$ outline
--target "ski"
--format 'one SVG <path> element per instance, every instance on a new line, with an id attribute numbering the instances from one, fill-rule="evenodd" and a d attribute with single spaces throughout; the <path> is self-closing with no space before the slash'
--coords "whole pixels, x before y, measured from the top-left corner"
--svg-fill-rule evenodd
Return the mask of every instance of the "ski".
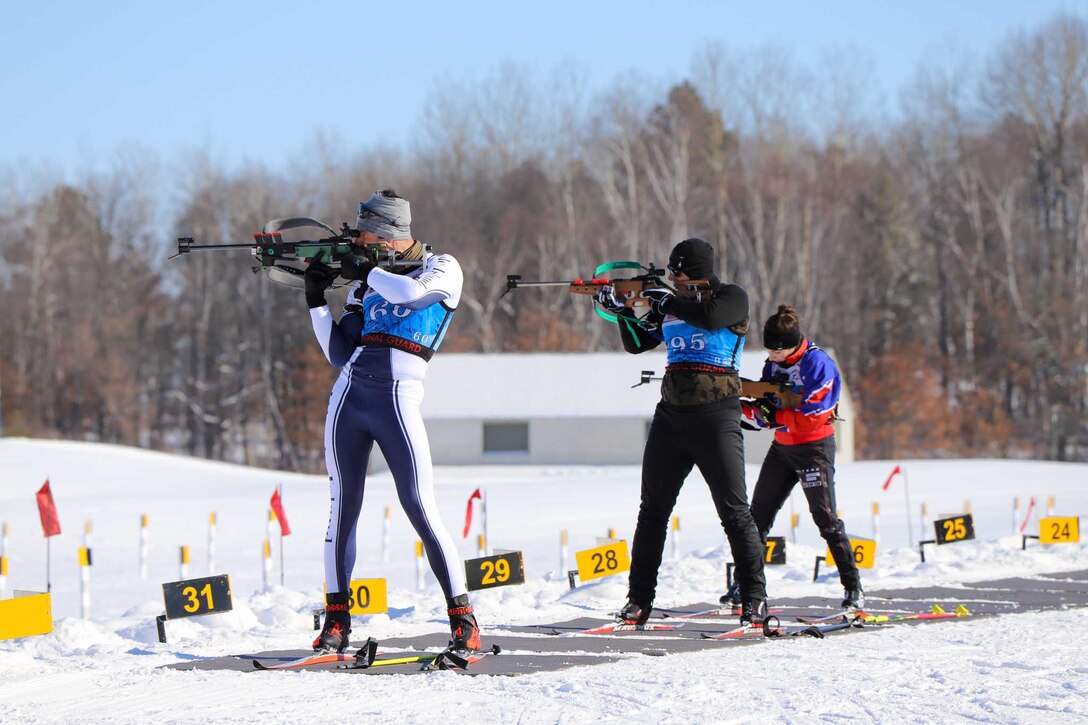
<path id="1" fill-rule="evenodd" d="M 353 663 L 349 665 L 339 665 L 339 669 L 367 669 L 378 667 L 419 663 L 421 671 L 446 670 L 454 669 L 467 670 L 472 665 L 491 655 L 498 655 L 502 650 L 497 644 L 488 649 L 475 652 L 457 651 L 447 649 L 440 652 L 424 652 L 409 655 L 381 657 L 377 656 L 377 640 L 370 637 L 352 658 Z"/>
<path id="2" fill-rule="evenodd" d="M 741 639 L 762 638 L 764 635 L 764 629 L 762 624 L 758 623 L 745 623 L 733 629 L 724 632 L 713 634 L 703 634 L 703 638 L 714 640 Z"/>
<path id="3" fill-rule="evenodd" d="M 872 615 L 861 610 L 841 610 L 828 615 L 817 617 L 801 616 L 793 617 L 794 621 L 801 623 L 818 624 L 828 622 L 833 622 L 840 619 L 845 616 L 850 618 L 859 619 Z"/>
<path id="4" fill-rule="evenodd" d="M 260 670 L 276 670 L 300 668 L 317 665 L 355 660 L 355 654 L 335 653 L 317 653 L 286 662 L 274 664 L 264 663 L 256 659 L 251 660 L 254 668 Z"/>
<path id="5" fill-rule="evenodd" d="M 620 622 L 616 622 L 600 626 L 579 631 L 573 632 L 570 634 L 581 635 L 613 634 L 622 632 L 665 631 L 675 630 L 684 626 L 684 623 L 670 624 L 644 623 L 646 624 L 631 624 Z"/>
<path id="6" fill-rule="evenodd" d="M 952 612 L 947 612 L 941 607 L 935 604 L 929 611 L 923 612 L 896 614 L 867 614 L 860 617 L 860 621 L 867 624 L 874 623 L 893 623 L 907 621 L 923 621 L 960 618 L 972 615 L 969 609 L 961 604 Z"/>
<path id="7" fill-rule="evenodd" d="M 679 614 L 669 614 L 667 610 L 657 610 L 663 612 L 663 619 L 720 619 L 740 615 L 740 608 L 719 607 L 714 609 L 709 609 L 695 612 Z M 779 608 L 768 609 L 768 614 L 775 614 L 784 611 Z"/>
<path id="8" fill-rule="evenodd" d="M 771 638 L 792 637 L 812 637 L 820 639 L 824 638 L 826 633 L 848 629 L 855 626 L 856 622 L 847 615 L 840 614 L 837 621 L 828 621 L 824 623 L 803 625 L 799 627 L 791 627 L 779 624 L 776 617 L 769 617 L 764 624 L 766 636 Z"/>

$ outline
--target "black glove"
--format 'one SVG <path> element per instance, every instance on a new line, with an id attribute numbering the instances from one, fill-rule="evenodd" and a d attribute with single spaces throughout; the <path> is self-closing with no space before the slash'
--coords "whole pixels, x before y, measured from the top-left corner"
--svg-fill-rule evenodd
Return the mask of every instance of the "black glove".
<path id="1" fill-rule="evenodd" d="M 625 305 L 623 300 L 616 295 L 614 287 L 610 285 L 604 285 L 595 296 L 595 300 L 603 307 L 608 310 L 615 312 L 624 309 Z"/>
<path id="2" fill-rule="evenodd" d="M 310 309 L 321 307 L 326 305 L 324 293 L 340 273 L 320 261 L 324 251 L 318 253 L 308 266 L 304 274 L 305 290 L 305 298 Z"/>
<path id="3" fill-rule="evenodd" d="M 667 311 L 667 307 L 674 297 L 674 293 L 670 290 L 662 288 L 656 288 L 644 290 L 640 296 L 651 301 L 651 311 L 663 317 Z"/>
<path id="4" fill-rule="evenodd" d="M 753 417 L 758 425 L 765 428 L 773 428 L 778 427 L 777 419 L 777 408 L 768 400 L 763 397 L 749 403 Z"/>
<path id="5" fill-rule="evenodd" d="M 344 259 L 341 263 L 340 275 L 345 279 L 352 280 L 366 280 L 370 272 L 376 265 L 368 258 L 353 255 Z"/>

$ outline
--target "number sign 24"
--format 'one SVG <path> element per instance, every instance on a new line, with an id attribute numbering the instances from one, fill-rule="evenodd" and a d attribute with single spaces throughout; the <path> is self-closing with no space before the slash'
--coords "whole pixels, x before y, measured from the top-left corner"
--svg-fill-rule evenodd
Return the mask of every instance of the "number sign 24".
<path id="1" fill-rule="evenodd" d="M 1048 517 L 1040 519 L 1040 541 L 1045 544 L 1054 543 L 1079 543 L 1079 517 Z"/>
<path id="2" fill-rule="evenodd" d="M 512 551 L 474 559 L 466 560 L 465 564 L 467 587 L 471 591 L 525 583 L 524 557 L 522 551 Z"/>
<path id="3" fill-rule="evenodd" d="M 630 560 L 626 541 L 622 540 L 607 545 L 576 552 L 576 560 L 579 579 L 586 581 L 630 570 Z"/>

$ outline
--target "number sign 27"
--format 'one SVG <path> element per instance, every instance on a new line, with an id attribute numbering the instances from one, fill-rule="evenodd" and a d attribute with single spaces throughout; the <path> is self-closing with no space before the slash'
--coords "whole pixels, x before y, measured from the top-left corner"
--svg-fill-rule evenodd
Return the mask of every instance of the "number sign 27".
<path id="1" fill-rule="evenodd" d="M 466 560 L 465 565 L 467 586 L 470 591 L 525 583 L 525 577 L 523 553 L 519 551 L 512 551 L 474 559 Z"/>
<path id="2" fill-rule="evenodd" d="M 622 540 L 607 545 L 576 552 L 576 560 L 579 579 L 586 581 L 630 570 L 630 560 L 626 541 Z"/>
<path id="3" fill-rule="evenodd" d="M 939 545 L 975 539 L 975 534 L 973 526 L 973 517 L 970 513 L 941 519 L 934 521 L 936 543 Z"/>
<path id="4" fill-rule="evenodd" d="M 166 583 L 162 585 L 167 620 L 229 611 L 233 608 L 229 575 L 219 575 L 211 577 Z"/>

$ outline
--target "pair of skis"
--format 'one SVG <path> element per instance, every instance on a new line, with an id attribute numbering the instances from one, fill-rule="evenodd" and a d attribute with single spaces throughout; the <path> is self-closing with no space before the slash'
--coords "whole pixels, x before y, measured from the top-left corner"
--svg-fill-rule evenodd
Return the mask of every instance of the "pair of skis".
<path id="1" fill-rule="evenodd" d="M 286 662 L 272 664 L 264 663 L 256 659 L 252 660 L 254 668 L 260 670 L 276 670 L 304 668 L 323 664 L 344 663 L 337 665 L 337 669 L 349 670 L 411 664 L 419 664 L 420 671 L 453 670 L 466 670 L 489 655 L 500 654 L 501 648 L 497 645 L 492 645 L 491 649 L 475 652 L 447 649 L 440 652 L 427 652 L 398 656 L 380 656 L 378 652 L 378 641 L 373 638 L 369 638 L 354 654 L 321 652 Z"/>

